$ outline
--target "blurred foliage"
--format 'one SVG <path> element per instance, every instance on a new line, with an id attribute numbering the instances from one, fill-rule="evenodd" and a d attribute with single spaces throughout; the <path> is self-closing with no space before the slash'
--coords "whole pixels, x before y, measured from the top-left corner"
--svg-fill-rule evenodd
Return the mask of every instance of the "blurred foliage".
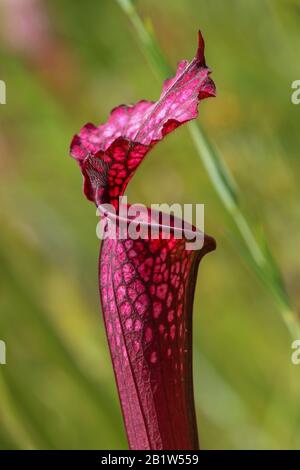
<path id="1" fill-rule="evenodd" d="M 18 1 L 1 0 L 1 77 L 7 83 L 7 104 L 0 107 L 0 223 L 0 338 L 7 343 L 7 365 L 0 365 L 0 448 L 100 448 L 127 448 L 99 306 L 97 279 L 98 241 L 95 234 L 97 220 L 94 207 L 82 197 L 80 176 L 77 166 L 67 155 L 71 137 L 87 121 L 104 122 L 111 108 L 123 102 L 158 98 L 160 85 L 139 50 L 123 13 L 112 0 L 76 2 L 70 0 L 26 1 L 39 10 L 38 25 L 30 20 L 26 31 L 12 26 L 14 16 L 27 14 L 26 9 L 18 13 Z M 295 0 L 176 0 L 141 0 L 135 2 L 142 15 L 150 19 L 163 50 L 174 67 L 179 59 L 192 57 L 196 46 L 196 32 L 201 27 L 207 44 L 207 62 L 211 66 L 219 97 L 201 103 L 199 120 L 223 153 L 226 162 L 242 189 L 242 204 L 255 225 L 262 220 L 271 247 L 282 272 L 296 311 L 300 310 L 299 267 L 300 192 L 299 185 L 300 108 L 291 104 L 291 82 L 300 78 L 299 3 Z M 200 164 L 187 130 L 183 127 L 154 149 L 135 177 L 128 191 L 129 199 L 149 204 L 155 202 L 204 202 L 206 207 L 206 231 L 217 239 L 218 249 L 204 260 L 200 269 L 194 308 L 195 372 L 195 390 L 201 445 L 207 449 L 230 448 L 300 448 L 298 433 L 300 426 L 300 368 L 290 363 L 291 340 L 278 315 L 273 300 L 237 254 L 239 244 L 231 223 Z"/>

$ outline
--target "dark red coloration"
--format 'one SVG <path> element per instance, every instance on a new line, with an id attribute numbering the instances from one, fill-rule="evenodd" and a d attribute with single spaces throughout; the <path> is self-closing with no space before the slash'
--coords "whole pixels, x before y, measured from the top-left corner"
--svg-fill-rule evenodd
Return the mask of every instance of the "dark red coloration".
<path id="1" fill-rule="evenodd" d="M 107 239 L 103 242 L 99 262 L 99 273 L 101 300 L 106 327 L 129 443 L 132 449 L 198 449 L 198 440 L 193 391 L 192 366 L 192 307 L 198 264 L 202 256 L 216 247 L 213 239 L 205 236 L 204 247 L 199 251 L 185 251 L 185 238 L 175 239 L 173 234 L 169 240 L 118 240 Z"/>
<path id="2" fill-rule="evenodd" d="M 97 204 L 112 203 L 117 209 L 118 205 L 118 199 L 124 192 L 128 182 L 143 159 L 150 149 L 166 135 L 182 124 L 197 117 L 197 109 L 199 100 L 215 95 L 215 87 L 213 81 L 209 78 L 210 71 L 206 66 L 204 56 L 204 40 L 199 32 L 199 44 L 196 56 L 190 63 L 184 61 L 180 61 L 175 77 L 165 80 L 160 98 L 157 102 L 152 102 L 143 100 L 132 106 L 122 105 L 113 110 L 106 124 L 97 127 L 90 123 L 86 124 L 81 130 L 79 134 L 74 136 L 71 146 L 71 155 L 78 161 L 84 176 L 84 192 L 87 198 Z"/>
<path id="3" fill-rule="evenodd" d="M 205 236 L 203 248 L 198 251 L 186 251 L 184 238 L 176 239 L 171 229 L 171 239 L 163 239 L 164 227 L 160 226 L 158 239 L 123 240 L 106 238 L 102 244 L 99 261 L 99 282 L 102 307 L 111 354 L 130 447 L 134 449 L 198 449 L 198 438 L 194 405 L 192 371 L 192 307 L 198 264 L 203 255 L 216 247 L 213 238 Z M 199 32 L 199 44 L 196 56 L 190 63 L 184 61 L 180 62 L 175 76 L 165 81 L 159 102 L 141 101 L 133 106 L 121 106 L 113 110 L 107 123 L 98 127 L 88 123 L 73 139 L 71 146 L 71 155 L 78 161 L 84 177 L 84 194 L 99 207 L 105 203 L 112 203 L 117 210 L 117 223 L 119 206 L 118 196 L 123 195 L 129 180 L 150 149 L 167 134 L 182 124 L 196 117 L 199 100 L 215 95 L 215 87 L 209 76 L 210 72 L 205 63 L 203 38 Z"/>

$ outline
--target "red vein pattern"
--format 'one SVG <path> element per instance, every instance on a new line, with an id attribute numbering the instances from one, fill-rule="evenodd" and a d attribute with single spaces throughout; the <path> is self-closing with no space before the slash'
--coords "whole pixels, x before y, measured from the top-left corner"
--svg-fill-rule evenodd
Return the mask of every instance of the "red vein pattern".
<path id="1" fill-rule="evenodd" d="M 106 328 L 130 447 L 134 449 L 198 449 L 197 427 L 194 406 L 192 367 L 192 308 L 196 275 L 199 262 L 203 255 L 215 248 L 214 240 L 206 236 L 203 248 L 199 251 L 185 251 L 185 239 L 176 239 L 172 235 L 169 240 L 116 240 L 108 239 L 103 242 L 99 263 L 100 292 Z"/>
<path id="2" fill-rule="evenodd" d="M 161 96 L 157 102 L 143 100 L 132 106 L 122 105 L 114 109 L 111 113 L 107 123 L 97 127 L 90 123 L 86 124 L 73 139 L 71 145 L 71 155 L 78 161 L 84 177 L 84 192 L 87 198 L 97 204 L 110 203 L 118 209 L 118 199 L 124 192 L 129 181 L 149 150 L 166 135 L 182 124 L 197 117 L 197 109 L 199 101 L 210 96 L 215 96 L 215 86 L 209 76 L 210 72 L 205 63 L 204 54 L 204 40 L 199 32 L 199 43 L 196 56 L 190 63 L 184 60 L 180 62 L 175 77 L 165 80 Z"/>
<path id="3" fill-rule="evenodd" d="M 169 240 L 164 238 L 166 226 L 160 225 L 158 239 L 137 239 L 105 238 L 102 243 L 99 259 L 99 286 L 103 314 L 130 449 L 179 449 L 198 449 L 198 437 L 194 405 L 192 367 L 192 310 L 195 284 L 199 262 L 204 255 L 215 248 L 215 241 L 205 235 L 203 247 L 197 251 L 186 250 L 185 238 L 178 239 L 173 229 L 175 219 L 171 219 Z M 205 63 L 203 38 L 199 32 L 199 43 L 196 57 L 189 63 L 185 61 L 180 62 L 175 76 L 165 81 L 161 95 L 157 102 L 141 101 L 133 106 L 121 106 L 113 110 L 106 124 L 97 127 L 92 124 L 85 125 L 73 139 L 71 145 L 71 154 L 78 162 L 84 178 L 84 194 L 98 206 L 108 203 L 113 204 L 116 210 L 116 224 L 118 232 L 119 196 L 123 195 L 129 181 L 149 150 L 167 134 L 185 122 L 197 117 L 197 107 L 201 99 L 215 95 L 215 86 L 209 76 L 210 72 Z"/>

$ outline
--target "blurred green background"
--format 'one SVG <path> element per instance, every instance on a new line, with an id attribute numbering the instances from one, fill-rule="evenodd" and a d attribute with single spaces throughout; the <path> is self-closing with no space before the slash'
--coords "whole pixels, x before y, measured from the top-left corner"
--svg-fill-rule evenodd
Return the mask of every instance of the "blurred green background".
<path id="1" fill-rule="evenodd" d="M 6 80 L 8 104 L 0 106 L 0 221 L 0 339 L 6 340 L 8 364 L 0 366 L 0 449 L 123 449 L 127 447 L 99 306 L 97 279 L 98 240 L 95 232 L 97 221 L 94 207 L 82 196 L 80 171 L 67 154 L 72 134 L 88 121 L 104 123 L 111 108 L 121 103 L 134 102 L 142 98 L 157 99 L 161 86 L 141 52 L 127 18 L 113 0 L 88 0 L 84 2 L 68 0 L 0 0 L 0 79 Z M 300 78 L 300 3 L 296 0 L 141 0 L 135 2 L 140 15 L 151 21 L 162 49 L 173 66 L 182 58 L 193 58 L 199 27 L 205 36 L 207 62 L 212 69 L 219 96 L 201 104 L 199 120 L 222 153 L 241 188 L 242 206 L 257 230 L 262 224 L 281 270 L 296 311 L 300 310 L 299 267 L 300 191 L 299 187 L 300 107 L 291 104 L 291 82 Z M 158 202 L 205 202 L 206 231 L 217 239 L 218 249 L 204 260 L 200 268 L 194 307 L 195 392 L 201 445 L 206 449 L 300 449 L 300 368 L 291 364 L 291 339 L 282 321 L 275 303 L 241 255 L 240 241 L 204 170 L 186 128 L 182 127 L 154 149 L 138 172 L 128 190 L 129 201 L 149 203 Z"/>

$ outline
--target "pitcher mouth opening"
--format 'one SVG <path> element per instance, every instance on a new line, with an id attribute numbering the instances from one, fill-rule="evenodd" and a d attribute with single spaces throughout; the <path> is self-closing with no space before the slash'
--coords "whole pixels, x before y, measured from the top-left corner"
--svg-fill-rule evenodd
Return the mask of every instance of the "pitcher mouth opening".
<path id="1" fill-rule="evenodd" d="M 114 207 L 109 204 L 99 204 L 97 208 L 97 213 L 100 217 L 100 225 L 97 229 L 97 236 L 101 239 L 107 238 L 116 239 L 131 239 L 135 240 L 139 239 L 148 240 L 162 239 L 169 240 L 185 240 L 185 250 L 201 251 L 202 250 L 206 252 L 213 251 L 216 247 L 215 239 L 205 234 L 205 232 L 188 221 L 173 214 L 156 210 L 153 207 L 149 208 L 141 204 L 135 204 L 133 205 L 121 203 L 117 213 Z"/>

